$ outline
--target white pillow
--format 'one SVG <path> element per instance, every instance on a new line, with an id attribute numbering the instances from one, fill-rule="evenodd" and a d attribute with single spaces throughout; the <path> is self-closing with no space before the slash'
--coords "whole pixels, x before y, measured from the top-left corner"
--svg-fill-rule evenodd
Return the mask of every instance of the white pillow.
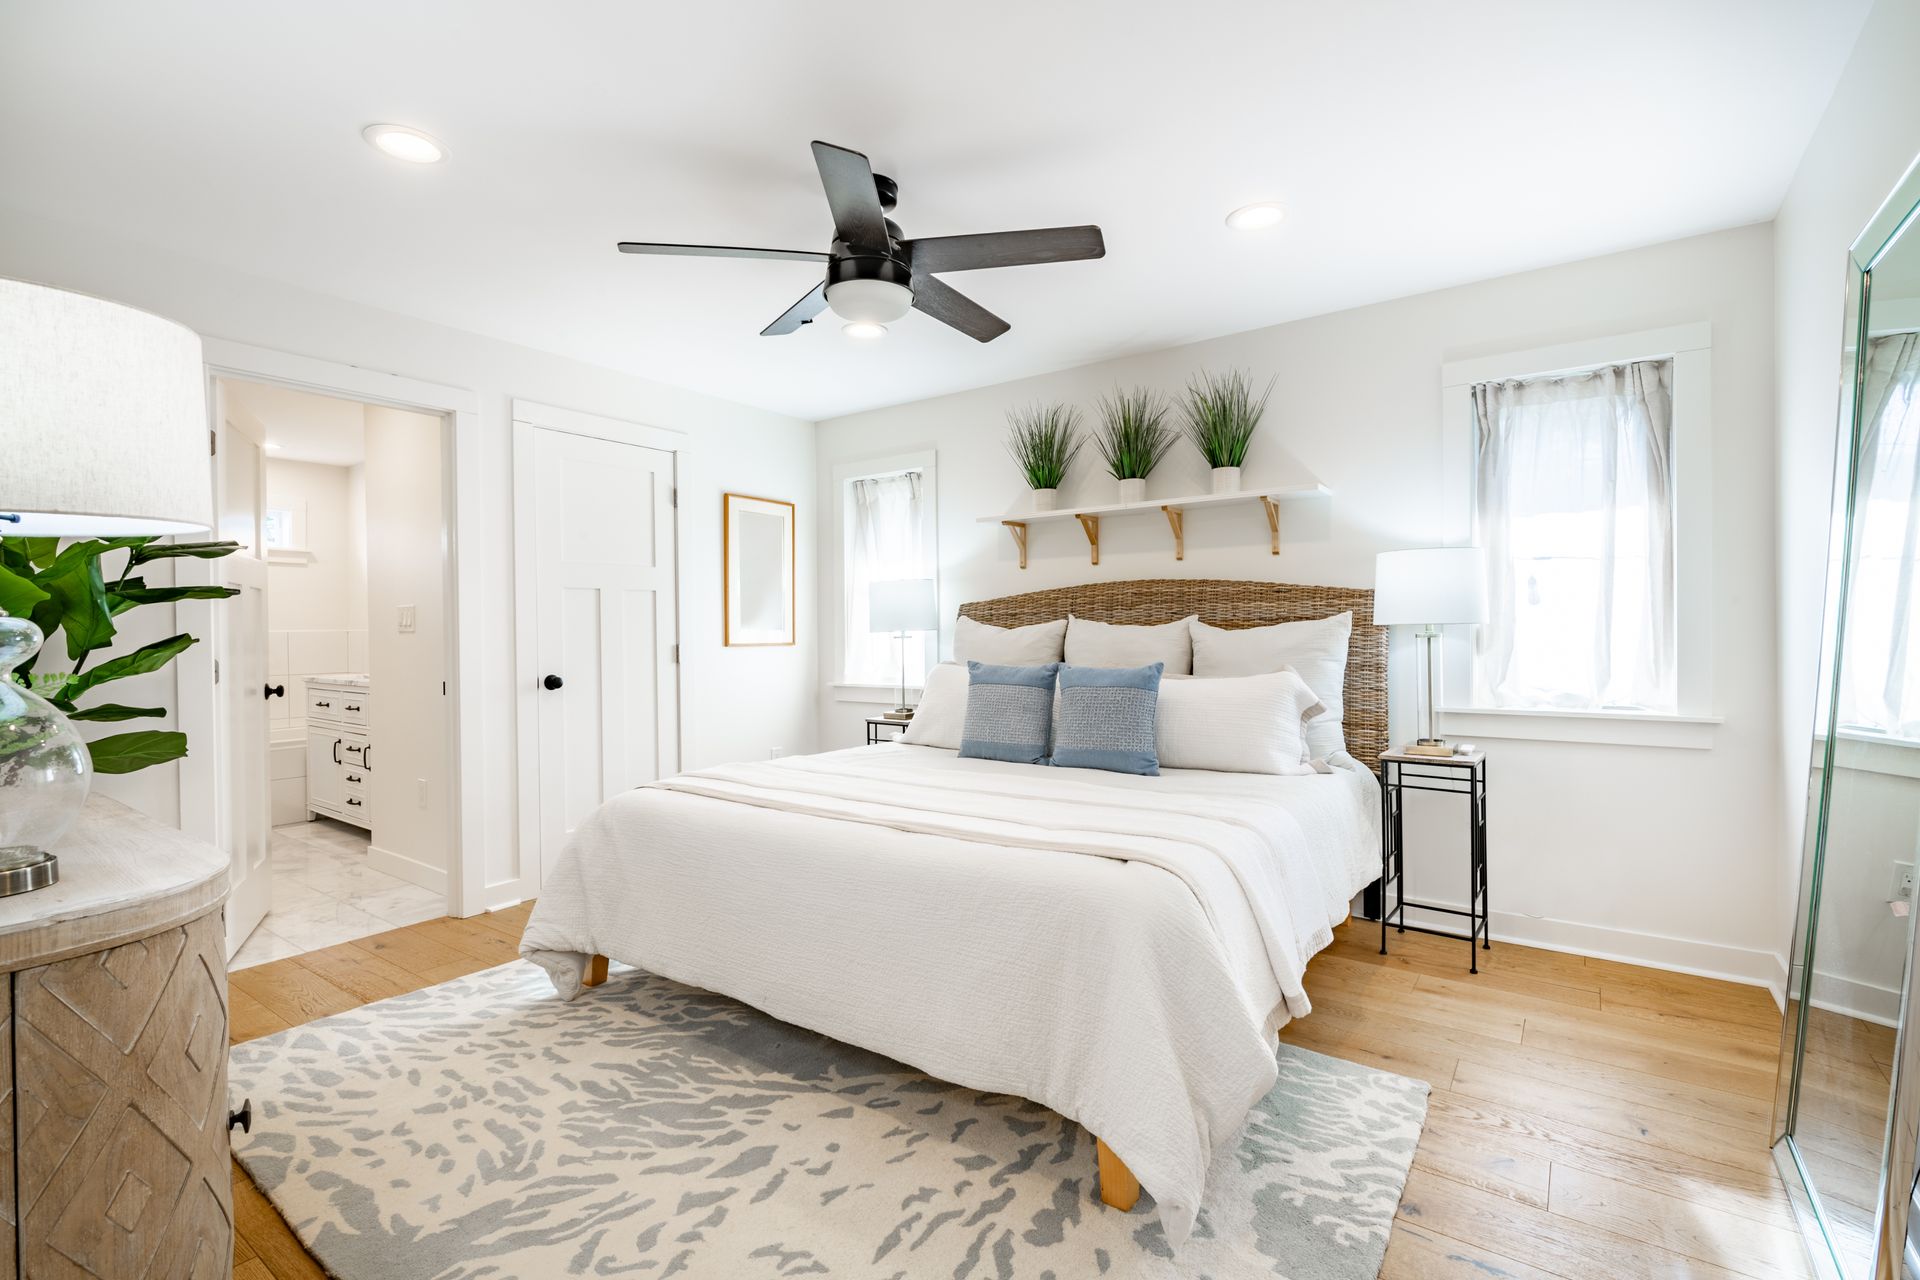
<path id="1" fill-rule="evenodd" d="M 968 699 L 969 673 L 964 663 L 939 663 L 928 673 L 920 700 L 901 740 L 908 743 L 958 750 L 962 739 Z"/>
<path id="2" fill-rule="evenodd" d="M 1141 667 L 1156 662 L 1164 663 L 1163 676 L 1193 673 L 1193 655 L 1189 627 L 1192 617 L 1161 625 L 1135 625 L 1113 624 L 1070 616 L 1064 645 L 1065 661 L 1071 665 L 1105 668 Z"/>
<path id="3" fill-rule="evenodd" d="M 1195 620 L 1191 627 L 1194 675 L 1205 677 L 1238 677 L 1293 668 L 1328 709 L 1307 728 L 1309 754 L 1318 761 L 1345 750 L 1343 692 L 1353 616 L 1349 611 L 1328 618 L 1233 630 L 1220 628 Z"/>
<path id="4" fill-rule="evenodd" d="M 1306 722 L 1326 710 L 1305 682 L 1292 670 L 1247 677 L 1178 679 L 1161 683 L 1156 721 L 1156 746 L 1160 767 L 1287 775 L 1312 774 L 1306 741 Z"/>
<path id="5" fill-rule="evenodd" d="M 954 660 L 962 666 L 969 660 L 998 665 L 1033 666 L 1062 661 L 1063 639 L 1067 629 L 1067 621 L 1059 620 L 1012 628 L 995 627 L 961 615 L 956 620 L 954 636 Z"/>

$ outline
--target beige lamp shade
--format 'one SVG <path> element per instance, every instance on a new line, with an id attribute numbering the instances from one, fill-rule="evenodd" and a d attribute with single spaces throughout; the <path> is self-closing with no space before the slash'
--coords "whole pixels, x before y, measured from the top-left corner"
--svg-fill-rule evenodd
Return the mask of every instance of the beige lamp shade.
<path id="1" fill-rule="evenodd" d="M 1373 620 L 1377 625 L 1410 624 L 1429 626 L 1485 622 L 1486 608 L 1480 550 L 1473 548 L 1432 548 L 1386 552 L 1377 554 Z"/>
<path id="2" fill-rule="evenodd" d="M 200 531 L 212 525 L 211 469 L 201 341 L 189 328 L 139 310 L 77 293 L 0 278 L 0 497 L 0 536 L 164 535 Z"/>
<path id="3" fill-rule="evenodd" d="M 885 580 L 873 582 L 869 589 L 869 627 L 874 632 L 906 632 L 932 630 L 939 626 L 935 592 L 935 580 L 928 579 Z"/>

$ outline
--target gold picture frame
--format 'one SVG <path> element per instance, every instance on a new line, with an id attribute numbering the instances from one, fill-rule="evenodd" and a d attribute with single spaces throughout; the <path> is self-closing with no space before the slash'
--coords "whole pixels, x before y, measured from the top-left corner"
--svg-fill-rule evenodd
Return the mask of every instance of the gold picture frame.
<path id="1" fill-rule="evenodd" d="M 796 644 L 796 508 L 793 502 L 729 492 L 723 495 L 723 645 L 730 647 L 790 646 Z"/>

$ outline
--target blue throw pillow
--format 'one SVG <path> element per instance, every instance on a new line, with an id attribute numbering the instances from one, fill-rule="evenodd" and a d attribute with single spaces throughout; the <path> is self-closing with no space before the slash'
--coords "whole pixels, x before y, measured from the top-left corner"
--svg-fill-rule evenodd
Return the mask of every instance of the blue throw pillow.
<path id="1" fill-rule="evenodd" d="M 1052 758 L 1053 765 L 1157 776 L 1160 772 L 1155 738 L 1158 694 L 1164 663 L 1135 668 L 1101 668 L 1067 665 L 1059 669 L 1059 703 Z"/>
<path id="2" fill-rule="evenodd" d="M 1046 764 L 1049 751 L 1057 663 L 1026 667 L 993 665 L 970 660 L 968 698 L 959 756 L 1032 764 Z"/>

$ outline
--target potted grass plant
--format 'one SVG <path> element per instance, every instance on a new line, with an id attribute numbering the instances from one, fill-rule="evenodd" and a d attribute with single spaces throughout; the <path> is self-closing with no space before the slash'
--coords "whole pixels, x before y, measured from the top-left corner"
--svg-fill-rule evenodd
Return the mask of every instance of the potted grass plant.
<path id="1" fill-rule="evenodd" d="M 1058 403 L 1049 405 L 1038 404 L 1010 412 L 1007 446 L 1029 487 L 1033 512 L 1055 510 L 1059 488 L 1063 485 L 1071 463 L 1084 442 L 1079 432 L 1079 411 Z"/>
<path id="2" fill-rule="evenodd" d="M 1100 401 L 1101 422 L 1094 436 L 1095 445 L 1119 487 L 1119 501 L 1124 503 L 1144 501 L 1146 478 L 1166 454 L 1176 439 L 1176 433 L 1166 420 L 1172 409 L 1165 398 L 1151 389 L 1118 390 Z"/>
<path id="3" fill-rule="evenodd" d="M 1274 384 L 1273 379 L 1255 396 L 1250 380 L 1237 369 L 1221 375 L 1203 373 L 1190 380 L 1182 407 L 1186 436 L 1201 453 L 1211 470 L 1212 491 L 1217 494 L 1240 492 L 1242 470 L 1251 439 L 1264 411 Z"/>

